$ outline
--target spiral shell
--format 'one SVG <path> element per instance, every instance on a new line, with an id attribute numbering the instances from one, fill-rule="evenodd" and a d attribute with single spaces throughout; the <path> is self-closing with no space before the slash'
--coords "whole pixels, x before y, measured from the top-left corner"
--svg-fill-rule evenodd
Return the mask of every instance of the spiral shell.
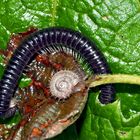
<path id="1" fill-rule="evenodd" d="M 80 77 L 75 73 L 71 71 L 67 70 L 63 70 L 58 72 L 52 77 L 52 78 L 50 82 L 50 89 L 52 96 L 56 97 L 60 99 L 65 99 L 70 96 L 73 91 L 74 86 L 80 82 Z"/>

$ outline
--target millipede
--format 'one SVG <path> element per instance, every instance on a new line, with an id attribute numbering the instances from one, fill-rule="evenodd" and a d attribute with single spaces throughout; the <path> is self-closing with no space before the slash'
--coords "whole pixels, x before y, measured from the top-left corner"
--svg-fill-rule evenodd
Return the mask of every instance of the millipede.
<path id="1" fill-rule="evenodd" d="M 17 109 L 17 107 L 11 108 L 10 105 L 11 100 L 15 93 L 16 87 L 17 89 L 19 79 L 20 79 L 23 72 L 26 68 L 26 67 L 32 59 L 35 54 L 44 52 L 45 51 L 49 53 L 60 52 L 68 52 L 76 58 L 80 56 L 89 66 L 91 70 L 92 70 L 94 74 L 106 74 L 111 73 L 111 71 L 104 56 L 94 43 L 77 31 L 72 30 L 67 28 L 55 27 L 50 27 L 52 28 L 48 28 L 37 31 L 34 32 L 24 39 L 15 50 L 12 56 L 7 65 L 1 80 L 0 83 L 0 117 L 5 118 L 5 119 L 10 117 L 14 115 Z M 114 96 L 115 92 L 114 88 L 111 84 L 107 84 L 109 85 L 100 86 L 101 94 L 100 92 L 99 98 L 100 102 L 104 104 L 110 103 L 114 101 Z"/>

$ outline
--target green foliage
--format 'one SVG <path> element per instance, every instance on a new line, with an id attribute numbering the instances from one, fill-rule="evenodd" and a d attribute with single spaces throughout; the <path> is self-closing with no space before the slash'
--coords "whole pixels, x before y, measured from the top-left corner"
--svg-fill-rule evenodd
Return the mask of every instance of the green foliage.
<path id="1" fill-rule="evenodd" d="M 22 88 L 29 86 L 32 81 L 31 79 L 25 76 L 22 76 L 22 77 L 19 83 L 19 87 Z"/>
<path id="2" fill-rule="evenodd" d="M 42 28 L 53 26 L 59 26 L 72 28 L 81 32 L 95 42 L 100 49 L 104 54 L 114 74 L 115 73 L 140 74 L 140 60 L 139 62 L 140 54 L 140 1 L 138 0 L 67 0 L 0 0 L 0 9 L 0 48 L 5 49 L 9 38 L 12 33 L 21 32 L 32 26 Z M 63 137 L 56 137 L 55 139 L 60 139 L 69 137 L 73 140 L 78 137 L 78 139 L 83 140 L 97 139 L 100 140 L 133 140 L 140 140 L 140 104 L 139 86 L 121 85 L 116 85 L 117 97 L 117 101 L 111 104 L 107 105 L 101 105 L 98 101 L 98 94 L 93 94 L 94 90 L 91 90 L 87 106 L 81 117 L 80 122 L 80 129 L 77 124 L 77 133 L 75 128 L 71 127 L 61 135 Z M 2 75 L 3 68 L 0 64 L 0 74 Z M 76 131 L 70 131 L 74 129 Z"/>

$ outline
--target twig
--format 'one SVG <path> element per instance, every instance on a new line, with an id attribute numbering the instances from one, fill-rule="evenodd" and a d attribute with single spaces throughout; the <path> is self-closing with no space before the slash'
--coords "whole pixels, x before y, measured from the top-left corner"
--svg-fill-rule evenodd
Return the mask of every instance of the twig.
<path id="1" fill-rule="evenodd" d="M 119 74 L 112 74 L 114 75 L 109 74 L 107 75 L 96 75 L 88 79 L 86 82 L 89 86 L 90 87 L 95 87 L 101 85 L 113 83 L 122 83 L 131 84 L 140 85 L 140 76 L 136 75 Z"/>

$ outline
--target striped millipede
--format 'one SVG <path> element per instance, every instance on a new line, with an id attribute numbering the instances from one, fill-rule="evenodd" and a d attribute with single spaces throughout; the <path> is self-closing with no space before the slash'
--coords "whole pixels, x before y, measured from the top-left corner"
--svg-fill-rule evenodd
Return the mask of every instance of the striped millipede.
<path id="1" fill-rule="evenodd" d="M 43 49 L 46 49 L 48 52 L 52 49 L 57 50 L 62 49 L 63 52 L 63 47 L 57 48 L 55 48 L 56 45 L 59 46 L 63 45 L 65 47 L 64 49 L 70 49 L 80 54 L 89 65 L 96 75 L 97 74 L 104 74 L 111 73 L 111 72 L 103 55 L 99 50 L 94 43 L 93 43 L 87 38 L 82 35 L 78 32 L 70 29 L 53 27 L 51 28 L 43 29 L 39 31 L 37 31 L 33 33 L 23 41 L 22 42 L 15 51 L 8 64 L 6 68 L 3 76 L 1 80 L 0 89 L 0 117 L 6 118 L 11 117 L 15 112 L 17 110 L 9 107 L 12 96 L 13 96 L 19 80 L 23 71 L 33 56 L 34 54 Z M 100 87 L 101 92 L 99 98 L 101 102 L 101 103 L 106 104 L 112 102 L 114 99 L 114 92 L 115 94 L 114 87 L 111 85 L 105 85 Z"/>

